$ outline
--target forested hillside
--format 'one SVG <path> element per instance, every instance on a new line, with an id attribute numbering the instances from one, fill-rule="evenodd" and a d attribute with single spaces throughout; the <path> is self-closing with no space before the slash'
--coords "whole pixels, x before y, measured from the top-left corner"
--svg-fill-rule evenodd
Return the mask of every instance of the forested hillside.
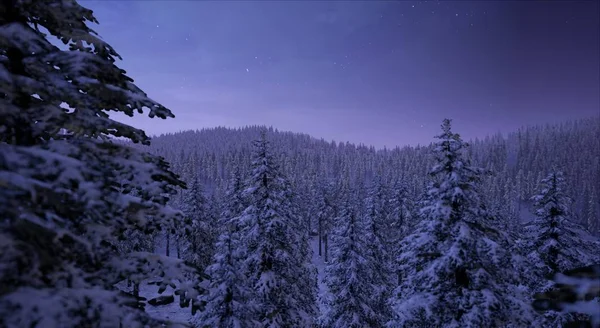
<path id="1" fill-rule="evenodd" d="M 470 142 L 469 152 L 474 163 L 489 170 L 482 182 L 486 205 L 512 223 L 517 218 L 525 219 L 530 218 L 530 199 L 538 190 L 541 179 L 555 166 L 564 171 L 566 179 L 566 191 L 574 200 L 572 207 L 574 218 L 597 236 L 600 231 L 600 118 L 595 117 L 553 125 L 525 127 L 506 136 L 495 135 Z M 347 183 L 357 186 L 368 186 L 374 175 L 380 175 L 388 185 L 398 180 L 403 180 L 409 191 L 410 196 L 416 200 L 423 194 L 428 170 L 432 164 L 431 146 L 380 149 L 347 143 L 326 142 L 303 134 L 284 132 L 270 129 L 268 134 L 283 171 L 293 183 L 296 191 L 308 199 L 314 199 L 331 182 L 348 179 Z M 245 171 L 250 165 L 250 142 L 258 138 L 262 127 L 253 126 L 239 129 L 216 128 L 188 131 L 155 137 L 150 148 L 153 153 L 163 156 L 170 162 L 174 170 L 186 181 L 191 181 L 192 177 L 198 177 L 207 188 L 214 189 L 218 196 L 222 194 L 229 176 L 235 167 Z"/>

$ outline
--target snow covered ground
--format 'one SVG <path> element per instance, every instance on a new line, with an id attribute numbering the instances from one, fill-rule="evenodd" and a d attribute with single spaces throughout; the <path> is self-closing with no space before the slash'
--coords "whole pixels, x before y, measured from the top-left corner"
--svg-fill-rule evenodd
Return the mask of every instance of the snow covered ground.
<path id="1" fill-rule="evenodd" d="M 176 323 L 189 324 L 193 318 L 190 308 L 180 308 L 176 298 L 176 302 L 166 305 L 157 307 L 150 305 L 146 305 L 146 312 L 155 318 L 168 320 Z M 319 290 L 318 299 L 319 309 L 323 314 L 324 308 L 323 301 L 327 295 L 327 288 L 324 282 L 326 264 L 323 259 L 323 257 L 318 255 L 318 236 L 311 239 L 310 245 L 313 252 L 312 261 L 318 272 L 318 284 Z M 157 293 L 158 287 L 155 285 L 144 284 L 140 286 L 140 296 L 147 298 L 149 300 L 160 295 Z M 156 252 L 165 255 L 165 248 L 163 244 L 157 247 Z M 171 294 L 170 288 L 168 288 L 163 295 L 167 295 Z"/>
<path id="2" fill-rule="evenodd" d="M 145 311 L 153 318 L 170 321 L 174 323 L 189 325 L 191 319 L 193 318 L 190 307 L 182 308 L 179 305 L 179 300 L 176 296 L 175 302 L 167 305 L 157 306 L 153 306 L 149 304 L 146 304 Z M 162 295 L 172 295 L 173 291 L 169 286 L 162 294 L 158 294 L 158 286 L 148 284 L 148 280 L 140 285 L 140 296 L 146 298 L 147 301 Z M 164 240 L 158 237 L 155 249 L 155 253 L 165 255 L 166 249 Z M 117 285 L 120 289 L 131 292 L 132 288 L 131 287 L 127 287 L 125 281 Z M 174 256 L 175 250 L 174 246 L 171 246 L 171 256 Z"/>
<path id="3" fill-rule="evenodd" d="M 146 305 L 146 312 L 151 316 L 158 319 L 168 320 L 175 323 L 185 324 L 189 324 L 191 319 L 193 318 L 190 307 L 182 308 L 179 306 L 178 297 L 176 297 L 175 302 L 167 305 L 159 306 Z M 140 286 L 140 296 L 144 297 L 149 300 L 160 295 L 157 292 L 159 286 L 145 284 Z M 171 295 L 172 291 L 169 286 L 163 295 Z"/>

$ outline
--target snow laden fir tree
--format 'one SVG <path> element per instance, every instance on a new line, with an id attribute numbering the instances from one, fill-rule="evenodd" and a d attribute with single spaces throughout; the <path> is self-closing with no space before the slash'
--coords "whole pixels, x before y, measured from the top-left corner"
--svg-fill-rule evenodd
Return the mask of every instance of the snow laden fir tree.
<path id="1" fill-rule="evenodd" d="M 259 327 L 259 322 L 254 319 L 258 309 L 256 303 L 252 300 L 253 292 L 242 269 L 243 249 L 240 244 L 240 235 L 235 222 L 223 220 L 224 228 L 216 245 L 216 251 L 213 264 L 207 268 L 207 273 L 211 278 L 208 292 L 203 297 L 205 307 L 196 321 L 196 325 L 200 327 L 229 328 Z"/>
<path id="2" fill-rule="evenodd" d="M 542 187 L 539 194 L 533 197 L 536 218 L 527 224 L 525 229 L 530 241 L 529 245 L 531 261 L 538 263 L 539 275 L 551 278 L 554 274 L 595 263 L 600 261 L 600 251 L 598 239 L 593 237 L 580 225 L 574 222 L 569 209 L 572 201 L 565 192 L 565 180 L 564 175 L 561 171 L 555 170 L 540 182 Z"/>
<path id="3" fill-rule="evenodd" d="M 555 169 L 541 182 L 541 189 L 539 194 L 533 197 L 536 218 L 526 225 L 525 230 L 528 243 L 527 248 L 529 261 L 534 264 L 530 285 L 535 292 L 544 293 L 554 289 L 554 276 L 560 273 L 589 265 L 600 263 L 600 241 L 588 233 L 585 228 L 573 221 L 569 210 L 572 200 L 565 192 L 565 178 L 562 172 Z M 544 314 L 543 323 L 549 326 L 558 326 L 584 316 L 578 314 L 553 311 L 549 311 Z"/>
<path id="4" fill-rule="evenodd" d="M 401 275 L 396 264 L 396 260 L 400 254 L 400 249 L 398 246 L 403 237 L 409 232 L 414 224 L 414 211 L 415 207 L 410 196 L 404 179 L 396 179 L 393 184 L 390 191 L 390 197 L 387 203 L 389 207 L 387 221 L 390 225 L 389 229 L 390 233 L 390 239 L 389 256 L 391 260 L 390 267 L 394 274 L 397 286 L 401 283 Z"/>
<path id="5" fill-rule="evenodd" d="M 205 196 L 198 178 L 196 176 L 191 184 L 190 188 L 184 192 L 181 208 L 186 218 L 189 222 L 191 233 L 182 235 L 181 231 L 177 232 L 177 237 L 178 253 L 181 248 L 182 258 L 191 263 L 200 270 L 204 271 L 212 261 L 216 240 L 215 236 L 219 236 L 216 227 L 216 222 L 214 222 Z"/>
<path id="6" fill-rule="evenodd" d="M 135 149 L 121 142 L 114 142 L 112 137 L 120 137 L 135 143 L 149 144 L 149 139 L 143 131 L 110 119 L 109 112 L 119 112 L 130 116 L 147 108 L 150 117 L 173 117 L 171 111 L 147 97 L 115 63 L 119 56 L 111 46 L 100 39 L 86 24 L 97 23 L 91 11 L 80 6 L 74 0 L 36 1 L 0 1 L 0 163 L 0 286 L 0 327 L 124 327 L 159 326 L 159 322 L 146 314 L 131 297 L 115 286 L 126 279 L 136 284 L 148 278 L 157 279 L 161 290 L 171 285 L 186 305 L 198 295 L 197 272 L 178 260 L 140 251 L 127 251 L 118 245 L 126 232 L 151 233 L 164 227 L 178 227 L 182 216 L 165 205 L 176 187 L 185 187 L 162 158 Z M 62 50 L 52 44 L 38 28 L 42 28 L 65 44 L 69 50 Z"/>
<path id="7" fill-rule="evenodd" d="M 401 253 L 398 260 L 402 280 L 390 301 L 396 315 L 388 322 L 388 327 L 519 327 L 528 326 L 530 322 L 530 307 L 515 285 L 519 280 L 511 266 L 510 255 L 505 248 L 507 244 L 506 238 L 495 226 L 495 221 L 484 211 L 477 188 L 483 170 L 471 166 L 463 153 L 466 146 L 458 134 L 452 133 L 450 120 L 444 120 L 441 134 L 435 148 L 436 164 L 430 172 L 432 181 L 428 189 L 425 204 L 421 211 L 421 220 L 411 234 L 404 238 L 400 245 Z"/>
<path id="8" fill-rule="evenodd" d="M 224 210 L 219 221 L 219 226 L 222 230 L 216 245 L 215 253 L 212 264 L 207 268 L 206 272 L 210 277 L 210 282 L 207 293 L 201 299 L 206 305 L 196 321 L 196 325 L 202 327 L 229 328 L 258 327 L 259 323 L 254 317 L 258 309 L 252 299 L 253 295 L 252 287 L 248 283 L 244 270 L 245 247 L 241 244 L 240 224 L 239 219 L 245 208 L 245 202 L 242 196 L 243 190 L 243 183 L 239 169 L 235 169 L 226 192 L 226 202 Z"/>
<path id="9" fill-rule="evenodd" d="M 309 258 L 303 258 L 301 248 L 308 248 L 308 245 L 302 243 L 302 232 L 294 214 L 287 182 L 280 172 L 271 154 L 265 132 L 261 132 L 261 138 L 254 143 L 254 153 L 250 175 L 244 195 L 249 206 L 245 209 L 240 219 L 242 228 L 242 243 L 246 250 L 245 271 L 254 292 L 253 301 L 257 303 L 258 309 L 255 318 L 260 321 L 263 327 L 277 327 L 310 326 L 316 312 L 315 289 L 316 283 L 309 283 L 314 279 L 309 264 Z"/>
<path id="10" fill-rule="evenodd" d="M 370 284 L 374 286 L 371 296 L 373 307 L 377 309 L 378 321 L 377 326 L 383 326 L 390 318 L 390 312 L 388 304 L 388 300 L 394 285 L 392 262 L 391 258 L 393 243 L 394 239 L 398 232 L 393 229 L 398 226 L 389 220 L 395 219 L 395 217 L 387 213 L 390 207 L 388 203 L 388 192 L 382 182 L 381 176 L 377 175 L 374 179 L 368 196 L 365 202 L 366 213 L 363 217 L 364 229 L 366 236 L 366 258 L 370 261 L 368 267 Z"/>
<path id="11" fill-rule="evenodd" d="M 217 327 L 310 327 L 316 314 L 316 278 L 310 262 L 310 256 L 307 240 L 309 231 L 304 228 L 294 210 L 293 195 L 286 180 L 281 174 L 270 153 L 269 144 L 263 131 L 260 139 L 254 143 L 254 151 L 250 175 L 246 182 L 246 188 L 242 195 L 243 202 L 248 205 L 239 216 L 227 223 L 227 229 L 220 239 L 215 263 L 211 266 L 209 272 L 214 275 L 211 282 L 210 297 L 203 317 L 208 321 L 202 324 L 215 323 Z M 233 306 L 241 309 L 239 313 L 223 313 L 223 308 Z M 230 204 L 228 215 L 235 215 L 239 204 Z M 238 298 L 233 302 L 224 297 L 228 292 L 229 296 Z M 245 275 L 240 276 L 233 272 L 227 272 L 236 269 Z M 233 191 L 232 200 L 238 199 Z M 232 243 L 237 246 L 232 248 Z"/>
<path id="12" fill-rule="evenodd" d="M 355 198 L 351 195 L 345 194 L 346 200 L 342 207 L 340 215 L 335 220 L 336 226 L 332 238 L 332 251 L 331 260 L 326 269 L 327 275 L 325 281 L 330 294 L 326 301 L 326 311 L 322 315 L 321 321 L 323 327 L 342 328 L 376 327 L 383 325 L 379 304 L 381 291 L 373 282 L 373 269 L 374 259 L 368 245 L 367 237 L 364 233 L 368 228 L 358 213 Z"/>

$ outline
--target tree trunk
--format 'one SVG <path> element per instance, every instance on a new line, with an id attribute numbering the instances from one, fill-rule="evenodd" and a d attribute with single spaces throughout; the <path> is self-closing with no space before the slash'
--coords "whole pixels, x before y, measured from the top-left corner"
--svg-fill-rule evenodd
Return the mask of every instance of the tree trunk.
<path id="1" fill-rule="evenodd" d="M 324 259 L 325 263 L 328 263 L 328 234 L 324 234 Z"/>
<path id="2" fill-rule="evenodd" d="M 166 236 L 166 255 L 167 257 L 170 256 L 170 233 L 171 232 L 167 231 Z"/>
<path id="3" fill-rule="evenodd" d="M 133 295 L 137 298 L 135 299 L 139 298 L 139 283 L 137 282 L 135 282 L 133 286 Z"/>

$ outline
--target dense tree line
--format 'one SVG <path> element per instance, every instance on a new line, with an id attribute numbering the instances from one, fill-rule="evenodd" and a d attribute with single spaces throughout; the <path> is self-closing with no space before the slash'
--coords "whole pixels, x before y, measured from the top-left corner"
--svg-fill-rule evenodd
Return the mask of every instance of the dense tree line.
<path id="1" fill-rule="evenodd" d="M 504 136 L 496 135 L 471 142 L 467 151 L 474 164 L 489 171 L 482 179 L 481 187 L 483 200 L 491 210 L 502 216 L 506 223 L 514 226 L 519 218 L 530 220 L 531 197 L 537 193 L 541 181 L 553 167 L 557 167 L 564 172 L 566 191 L 574 201 L 570 205 L 574 220 L 596 235 L 600 235 L 600 169 L 600 155 L 600 117 L 594 117 L 554 125 L 530 126 Z M 428 168 L 433 165 L 432 145 L 378 150 L 372 147 L 347 143 L 326 142 L 307 135 L 280 131 L 270 128 L 274 156 L 281 165 L 281 170 L 305 197 L 319 200 L 315 193 L 328 192 L 328 200 L 337 197 L 321 186 L 329 184 L 339 184 L 344 175 L 348 176 L 348 184 L 355 186 L 360 184 L 367 185 L 378 174 L 387 185 L 400 181 L 415 202 L 426 189 Z M 165 157 L 185 181 L 191 181 L 193 174 L 198 175 L 208 190 L 224 190 L 228 177 L 235 166 L 247 171 L 250 164 L 250 140 L 257 140 L 263 127 L 250 126 L 238 129 L 214 128 L 163 135 L 153 139 L 150 151 Z M 318 207 L 308 209 L 311 218 L 310 227 L 316 229 Z"/>

